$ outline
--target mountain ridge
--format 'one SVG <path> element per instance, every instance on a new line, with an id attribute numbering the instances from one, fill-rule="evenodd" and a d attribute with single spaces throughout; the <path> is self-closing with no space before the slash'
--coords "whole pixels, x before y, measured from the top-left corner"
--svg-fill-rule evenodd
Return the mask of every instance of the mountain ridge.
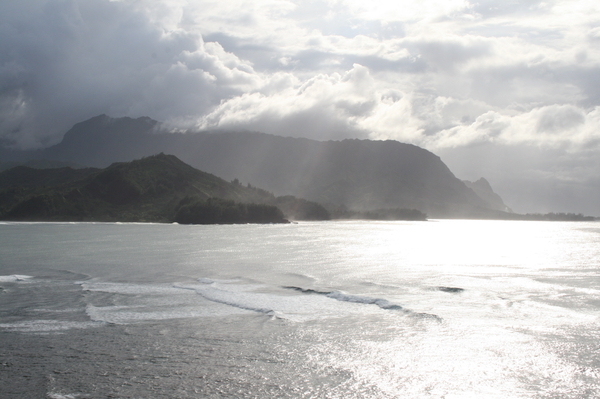
<path id="1" fill-rule="evenodd" d="M 286 221 L 280 208 L 284 210 L 287 217 L 303 219 L 329 219 L 329 214 L 320 205 L 292 197 L 278 198 L 266 191 L 249 185 L 245 187 L 236 181 L 228 182 L 216 176 L 193 168 L 172 155 L 159 154 L 129 162 L 114 163 L 103 169 L 73 169 L 69 168 L 49 169 L 35 169 L 19 166 L 0 173 L 0 218 L 7 220 L 58 221 L 111 221 L 217 223 L 280 223 Z"/>
<path id="2" fill-rule="evenodd" d="M 492 206 L 454 176 L 438 156 L 420 147 L 395 141 L 380 141 L 349 139 L 338 141 L 321 141 L 272 135 L 256 132 L 168 132 L 160 123 L 149 118 L 110 118 L 104 114 L 74 125 L 65 135 L 61 143 L 43 150 L 18 153 L 4 150 L 0 154 L 6 161 L 11 158 L 46 159 L 73 162 L 102 168 L 111 163 L 128 161 L 161 152 L 173 154 L 189 165 L 228 180 L 237 179 L 265 189 L 277 195 L 290 195 L 321 203 L 364 211 L 385 208 L 405 208 L 418 209 L 434 217 L 477 217 L 495 212 Z"/>
<path id="3" fill-rule="evenodd" d="M 476 193 L 479 197 L 483 199 L 489 204 L 490 208 L 496 210 L 504 212 L 513 213 L 512 209 L 511 209 L 506 205 L 501 197 L 496 193 L 494 191 L 488 181 L 484 178 L 481 178 L 474 182 L 463 180 L 464 183 Z"/>

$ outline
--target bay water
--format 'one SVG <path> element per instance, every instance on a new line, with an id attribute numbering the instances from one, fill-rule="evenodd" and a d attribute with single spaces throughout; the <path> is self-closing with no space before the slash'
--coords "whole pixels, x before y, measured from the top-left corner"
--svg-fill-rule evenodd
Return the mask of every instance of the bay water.
<path id="1" fill-rule="evenodd" d="M 425 222 L 336 221 L 273 225 L 226 225 L 192 226 L 160 224 L 48 223 L 0 223 L 0 397 L 5 398 L 578 398 L 600 398 L 600 224 L 593 222 L 546 222 L 433 220 Z"/>

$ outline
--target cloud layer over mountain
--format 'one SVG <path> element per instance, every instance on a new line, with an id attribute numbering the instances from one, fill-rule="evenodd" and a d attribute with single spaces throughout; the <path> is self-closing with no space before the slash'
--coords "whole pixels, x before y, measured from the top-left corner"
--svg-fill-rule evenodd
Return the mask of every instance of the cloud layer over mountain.
<path id="1" fill-rule="evenodd" d="M 398 140 L 423 146 L 442 156 L 459 178 L 477 179 L 482 174 L 516 211 L 573 211 L 600 214 L 600 190 L 597 177 L 600 165 L 600 6 L 588 1 L 389 1 L 327 0 L 303 1 L 268 0 L 188 1 L 31 0 L 0 3 L 0 139 L 4 144 L 28 149 L 53 144 L 75 123 L 102 113 L 117 116 L 149 116 L 177 128 L 260 130 L 267 133 L 323 139 L 362 138 Z"/>

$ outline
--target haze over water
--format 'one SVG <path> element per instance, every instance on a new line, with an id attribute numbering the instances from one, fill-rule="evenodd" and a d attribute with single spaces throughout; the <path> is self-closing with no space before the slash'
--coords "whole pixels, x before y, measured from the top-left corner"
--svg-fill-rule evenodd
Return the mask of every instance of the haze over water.
<path id="1" fill-rule="evenodd" d="M 600 287 L 600 226 L 596 223 L 568 223 L 444 220 L 424 222 L 323 222 L 276 225 L 187 226 L 148 224 L 1 223 L 0 230 L 0 391 L 1 397 L 100 398 L 294 397 L 319 398 L 590 398 L 600 395 L 599 323 Z"/>

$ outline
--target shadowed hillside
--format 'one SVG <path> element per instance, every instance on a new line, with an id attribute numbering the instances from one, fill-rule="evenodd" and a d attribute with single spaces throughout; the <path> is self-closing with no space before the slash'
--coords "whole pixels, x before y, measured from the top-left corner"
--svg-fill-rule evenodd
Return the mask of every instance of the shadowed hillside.
<path id="1" fill-rule="evenodd" d="M 284 215 L 275 205 L 278 200 L 273 194 L 255 187 L 243 186 L 236 181 L 230 183 L 213 175 L 195 169 L 171 155 L 160 154 L 127 163 L 116 163 L 105 169 L 75 169 L 67 168 L 39 170 L 21 166 L 0 173 L 0 218 L 7 220 L 60 220 L 83 221 L 125 221 L 203 223 L 260 223 L 285 222 Z M 329 215 L 320 205 L 294 198 L 288 198 L 282 209 L 290 211 L 285 216 L 296 218 L 328 219 Z M 210 218 L 200 213 L 211 213 Z"/>

